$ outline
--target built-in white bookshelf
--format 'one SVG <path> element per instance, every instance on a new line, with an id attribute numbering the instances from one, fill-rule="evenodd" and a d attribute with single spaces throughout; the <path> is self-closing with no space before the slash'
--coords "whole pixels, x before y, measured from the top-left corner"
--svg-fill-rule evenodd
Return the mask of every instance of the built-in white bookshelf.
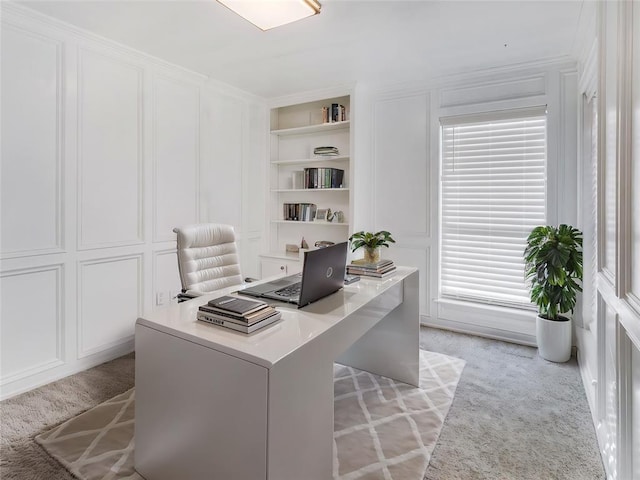
<path id="1" fill-rule="evenodd" d="M 351 109 L 350 95 L 346 95 L 272 108 L 270 114 L 269 202 L 268 251 L 261 255 L 262 278 L 279 273 L 295 273 L 301 269 L 300 255 L 285 251 L 287 245 L 301 245 L 302 238 L 312 249 L 316 241 L 331 241 L 336 243 L 347 240 L 351 230 L 352 206 Z M 309 218 L 308 209 L 304 220 L 292 219 L 292 204 L 315 205 L 317 211 L 329 211 L 334 215 L 333 220 Z M 323 116 L 323 106 L 331 110 L 333 104 L 341 106 L 343 112 L 336 122 Z M 315 147 L 335 147 L 338 153 L 330 156 L 314 155 Z M 314 175 L 318 186 L 313 183 Z"/>

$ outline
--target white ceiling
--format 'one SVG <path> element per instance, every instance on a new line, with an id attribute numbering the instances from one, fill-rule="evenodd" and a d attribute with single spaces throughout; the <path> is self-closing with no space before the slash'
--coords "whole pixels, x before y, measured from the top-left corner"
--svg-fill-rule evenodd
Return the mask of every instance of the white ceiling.
<path id="1" fill-rule="evenodd" d="M 63 1 L 45 1 L 21 1 L 25 5 L 85 29 L 265 98 L 359 81 L 374 83 L 408 82 L 462 72 L 572 55 L 583 0 L 522 1 L 518 0 L 489 1 L 417 0 L 322 0 L 322 14 L 265 32 L 242 19 L 214 0 Z"/>

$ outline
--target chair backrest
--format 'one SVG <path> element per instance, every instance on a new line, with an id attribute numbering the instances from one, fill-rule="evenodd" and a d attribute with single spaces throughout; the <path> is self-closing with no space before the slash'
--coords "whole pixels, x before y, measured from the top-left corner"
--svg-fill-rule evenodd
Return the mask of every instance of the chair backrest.
<path id="1" fill-rule="evenodd" d="M 183 292 L 198 293 L 206 293 L 230 286 L 243 284 L 233 226 L 220 224 L 195 224 L 176 228 L 172 230 L 177 234 L 177 249 L 178 265 Z"/>

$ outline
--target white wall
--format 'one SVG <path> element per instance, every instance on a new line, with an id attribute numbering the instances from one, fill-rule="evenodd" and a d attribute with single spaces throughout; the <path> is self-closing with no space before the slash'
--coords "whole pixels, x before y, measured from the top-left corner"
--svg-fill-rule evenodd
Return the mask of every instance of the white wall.
<path id="1" fill-rule="evenodd" d="M 367 160 L 373 173 L 370 182 L 372 186 L 370 214 L 359 212 L 365 228 L 386 229 L 392 232 L 397 241 L 388 254 L 396 263 L 414 266 L 420 270 L 420 310 L 422 323 L 535 345 L 535 312 L 478 305 L 438 299 L 439 134 L 439 118 L 445 116 L 532 106 L 548 105 L 548 166 L 549 172 L 548 195 L 548 218 L 550 223 L 567 222 L 575 225 L 577 180 L 576 165 L 576 86 L 577 76 L 575 64 L 563 58 L 553 62 L 539 63 L 470 74 L 427 84 L 402 85 L 391 88 L 374 88 L 366 92 L 371 115 L 370 120 L 359 118 L 357 129 L 369 139 L 367 159 L 358 159 L 357 178 L 363 170 Z"/>
<path id="2" fill-rule="evenodd" d="M 583 218 L 589 218 L 595 206 L 597 217 L 596 227 L 588 229 L 595 233 L 595 259 L 591 262 L 588 282 L 594 285 L 590 291 L 594 298 L 583 296 L 584 324 L 576 330 L 581 371 L 592 412 L 608 479 L 640 479 L 640 215 L 640 82 L 640 6 L 634 2 L 598 2 L 595 13 L 594 30 L 591 36 L 593 50 L 581 53 L 581 92 L 583 96 L 583 118 L 593 121 L 596 176 L 595 202 L 583 201 Z M 589 167 L 593 163 L 588 141 L 582 141 L 583 171 L 586 175 L 582 198 L 589 199 Z M 585 139 L 589 134 L 589 124 L 583 127 Z"/>
<path id="3" fill-rule="evenodd" d="M 262 171 L 265 148 L 266 108 L 259 99 L 46 17 L 19 6 L 2 3 L 2 123 L 0 283 L 2 298 L 0 325 L 0 385 L 3 398 L 132 351 L 135 318 L 162 303 L 168 303 L 179 288 L 173 226 L 201 221 L 232 223 L 237 230 L 245 276 L 258 274 L 257 251 L 261 250 L 263 209 Z"/>

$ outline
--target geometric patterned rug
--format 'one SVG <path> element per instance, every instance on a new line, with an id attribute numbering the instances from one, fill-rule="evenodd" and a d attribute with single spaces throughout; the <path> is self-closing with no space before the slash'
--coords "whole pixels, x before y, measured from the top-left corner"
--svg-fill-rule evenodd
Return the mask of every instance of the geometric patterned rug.
<path id="1" fill-rule="evenodd" d="M 465 364 L 463 360 L 436 353 L 420 350 L 420 389 L 412 386 L 350 367 L 334 364 L 334 478 L 342 480 L 362 479 L 371 480 L 411 480 L 422 479 L 453 399 L 456 387 Z"/>
<path id="2" fill-rule="evenodd" d="M 463 360 L 432 352 L 420 350 L 420 388 L 338 364 L 334 365 L 334 445 L 333 478 L 340 480 L 415 480 L 422 479 L 453 398 L 464 364 Z M 36 437 L 37 442 L 80 480 L 144 480 L 133 468 L 133 445 L 135 392 L 131 389 Z"/>

